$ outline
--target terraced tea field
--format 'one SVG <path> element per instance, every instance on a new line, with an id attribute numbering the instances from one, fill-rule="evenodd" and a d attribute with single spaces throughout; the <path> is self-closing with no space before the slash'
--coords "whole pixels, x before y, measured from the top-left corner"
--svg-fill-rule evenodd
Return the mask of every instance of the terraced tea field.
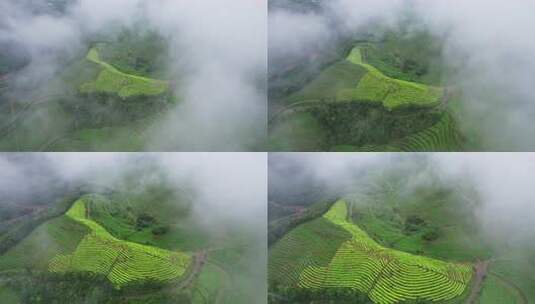
<path id="1" fill-rule="evenodd" d="M 447 102 L 451 97 L 451 92 L 441 87 L 393 78 L 367 62 L 368 50 L 373 48 L 373 44 L 361 43 L 352 48 L 347 57 L 332 64 L 323 70 L 311 81 L 299 90 L 283 99 L 281 108 L 273 113 L 270 122 L 270 145 L 272 150 L 297 151 L 461 151 L 465 143 L 458 130 Z"/>
<path id="2" fill-rule="evenodd" d="M 83 93 L 101 93 L 99 92 L 115 94 L 124 99 L 137 96 L 155 96 L 163 94 L 170 88 L 168 82 L 124 73 L 107 63 L 100 60 L 99 56 L 98 47 L 94 47 L 87 53 L 86 59 L 99 65 L 103 68 L 95 81 L 82 84 L 79 90 Z"/>
<path id="3" fill-rule="evenodd" d="M 456 127 L 453 117 L 448 113 L 444 113 L 439 122 L 431 127 L 392 142 L 386 145 L 369 145 L 361 147 L 357 147 L 346 145 L 335 146 L 332 150 L 341 152 L 346 151 L 350 151 L 373 152 L 377 151 L 392 152 L 441 152 L 458 151 L 462 149 L 463 139 Z"/>
<path id="4" fill-rule="evenodd" d="M 387 110 L 394 110 L 405 106 L 432 107 L 438 105 L 444 93 L 442 88 L 392 78 L 385 75 L 378 69 L 363 60 L 360 46 L 355 46 L 345 60 L 339 62 L 326 69 L 315 79 L 300 91 L 288 97 L 287 102 L 292 103 L 306 101 L 347 101 L 381 103 Z"/>
<path id="5" fill-rule="evenodd" d="M 416 83 L 390 78 L 373 66 L 368 64 L 363 61 L 360 47 L 356 45 L 346 59 L 355 64 L 363 67 L 368 71 L 364 76 L 355 89 L 340 91 L 337 97 L 338 100 L 353 100 L 362 101 L 381 102 L 386 109 L 391 110 L 405 106 L 434 106 L 438 104 L 443 94 L 443 89 Z"/>
<path id="6" fill-rule="evenodd" d="M 472 277 L 472 268 L 471 264 L 451 263 L 382 247 L 357 226 L 347 221 L 347 204 L 343 201 L 337 201 L 323 217 L 299 226 L 289 233 L 271 248 L 269 256 L 269 276 L 270 284 L 283 285 L 292 287 L 316 290 L 334 288 L 351 288 L 367 294 L 374 302 L 387 304 L 416 299 L 435 301 L 448 301 L 462 296 L 467 290 Z"/>
<path id="7" fill-rule="evenodd" d="M 179 252 L 174 252 L 158 248 L 120 240 L 114 237 L 100 225 L 89 218 L 89 211 L 86 207 L 86 201 L 91 199 L 91 196 L 85 196 L 76 201 L 65 215 L 88 227 L 91 232 L 85 236 L 72 254 L 64 255 L 58 255 L 52 259 L 49 265 L 49 270 L 53 272 L 60 272 L 83 271 L 103 274 L 113 283 L 115 287 L 120 288 L 130 283 L 146 280 L 164 282 L 180 278 L 186 271 L 192 259 L 189 255 Z"/>

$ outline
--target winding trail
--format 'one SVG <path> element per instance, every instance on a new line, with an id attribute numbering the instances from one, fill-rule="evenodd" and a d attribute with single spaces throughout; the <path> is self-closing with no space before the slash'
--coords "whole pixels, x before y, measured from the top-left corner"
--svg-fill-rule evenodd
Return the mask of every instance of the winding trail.
<path id="1" fill-rule="evenodd" d="M 486 260 L 484 261 L 479 261 L 474 265 L 475 273 L 474 278 L 474 282 L 471 288 L 470 294 L 465 303 L 466 304 L 475 304 L 479 298 L 483 284 L 485 278 L 487 274 L 490 261 Z"/>
<path id="2" fill-rule="evenodd" d="M 183 289 L 191 287 L 197 277 L 200 273 L 207 260 L 207 251 L 203 249 L 195 253 L 193 257 L 194 259 L 194 263 L 187 275 L 187 277 L 176 286 L 180 289 Z"/>

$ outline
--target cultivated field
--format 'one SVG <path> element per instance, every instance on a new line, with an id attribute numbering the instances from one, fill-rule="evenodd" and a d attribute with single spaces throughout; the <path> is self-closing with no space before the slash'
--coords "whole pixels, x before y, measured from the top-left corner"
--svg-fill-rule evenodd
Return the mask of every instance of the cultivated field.
<path id="1" fill-rule="evenodd" d="M 99 55 L 98 47 L 94 47 L 89 50 L 86 59 L 100 65 L 102 69 L 97 78 L 94 82 L 89 82 L 84 84 L 79 88 L 82 93 L 96 93 L 100 92 L 116 94 L 124 99 L 136 96 L 151 96 L 160 95 L 166 92 L 170 85 L 165 81 L 159 80 L 123 73 L 111 65 L 100 60 Z"/>
<path id="2" fill-rule="evenodd" d="M 74 203 L 66 215 L 76 221 L 85 225 L 90 229 L 90 233 L 85 236 L 72 254 L 58 255 L 50 262 L 49 271 L 56 272 L 83 271 L 104 274 L 118 288 L 136 281 L 149 280 L 163 282 L 179 278 L 184 274 L 191 261 L 191 257 L 183 253 L 170 251 L 158 248 L 125 241 L 115 238 L 105 228 L 89 218 L 89 211 L 86 207 L 87 202 L 92 196 L 85 196 Z"/>
<path id="3" fill-rule="evenodd" d="M 438 104 L 443 94 L 443 89 L 416 83 L 391 78 L 385 75 L 375 67 L 363 61 L 360 47 L 356 46 L 347 57 L 348 61 L 365 68 L 367 72 L 359 82 L 356 89 L 340 91 L 337 96 L 337 100 L 351 100 L 362 101 L 381 102 L 386 109 L 391 110 L 405 106 L 434 106 Z"/>
<path id="4" fill-rule="evenodd" d="M 383 247 L 370 238 L 365 232 L 347 220 L 347 204 L 343 201 L 337 201 L 323 217 L 301 225 L 289 233 L 272 247 L 269 256 L 269 284 L 284 285 L 292 287 L 317 290 L 333 288 L 349 288 L 365 293 L 376 303 L 396 303 L 400 301 L 416 299 L 435 301 L 447 301 L 461 296 L 467 289 L 472 276 L 472 268 L 470 264 L 450 263 Z"/>
<path id="5" fill-rule="evenodd" d="M 392 78 L 385 75 L 378 69 L 363 60 L 360 46 L 355 46 L 345 60 L 340 61 L 327 68 L 315 79 L 298 92 L 292 95 L 287 99 L 288 103 L 307 101 L 350 101 L 380 103 L 389 111 L 408 106 L 429 107 L 438 105 L 444 92 L 442 88 Z"/>

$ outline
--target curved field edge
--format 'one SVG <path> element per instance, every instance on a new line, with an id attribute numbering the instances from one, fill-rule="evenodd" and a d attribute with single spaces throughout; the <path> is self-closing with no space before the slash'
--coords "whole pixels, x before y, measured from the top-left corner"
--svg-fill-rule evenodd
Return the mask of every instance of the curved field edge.
<path id="1" fill-rule="evenodd" d="M 138 281 L 149 281 L 168 282 L 182 277 L 185 273 L 192 260 L 191 256 L 180 252 L 174 252 L 159 248 L 121 240 L 114 237 L 99 224 L 89 218 L 90 211 L 86 207 L 86 200 L 91 199 L 91 195 L 86 195 L 75 202 L 66 214 L 66 216 L 88 227 L 90 231 L 81 241 L 73 253 L 64 255 L 60 253 L 49 262 L 49 271 L 58 273 L 76 271 L 81 271 L 97 273 L 105 275 L 116 288 L 120 288 Z"/>
<path id="2" fill-rule="evenodd" d="M 443 88 L 392 78 L 384 74 L 378 69 L 363 60 L 361 52 L 362 45 L 356 45 L 345 59 L 334 64 L 322 71 L 318 76 L 299 91 L 289 96 L 286 101 L 291 104 L 306 101 L 337 102 L 365 102 L 381 104 L 386 109 L 390 111 L 407 107 L 430 108 L 439 105 L 444 94 Z"/>
<path id="3" fill-rule="evenodd" d="M 270 285 L 279 284 L 293 288 L 310 289 L 348 288 L 355 289 L 368 294 L 375 303 L 395 303 L 401 301 L 414 299 L 447 302 L 461 298 L 465 295 L 472 277 L 472 268 L 470 264 L 450 263 L 426 257 L 414 255 L 380 246 L 358 227 L 347 221 L 347 204 L 343 201 L 338 201 L 322 217 L 298 227 L 290 232 L 274 245 L 269 254 L 269 273 Z M 337 230 L 337 237 L 332 232 L 315 229 L 314 225 L 326 225 Z M 338 244 L 332 243 L 338 238 Z"/>
<path id="4" fill-rule="evenodd" d="M 446 110 L 441 116 L 439 121 L 430 127 L 408 135 L 399 139 L 395 139 L 386 144 L 369 144 L 361 146 L 357 146 L 349 144 L 340 144 L 329 147 L 326 149 L 336 152 L 426 152 L 443 152 L 463 150 L 466 141 L 462 134 L 458 131 L 456 120 L 450 112 Z M 318 102 L 302 102 L 292 106 L 277 114 L 270 122 L 270 145 L 272 150 L 282 149 L 296 151 L 302 150 L 311 151 L 320 149 L 323 144 L 321 141 L 325 136 L 326 133 L 322 126 L 310 115 L 306 116 L 307 120 L 296 120 L 296 125 L 290 124 L 290 131 L 286 131 L 287 125 L 295 117 L 309 113 L 314 107 L 318 105 Z M 278 143 L 283 141 L 283 145 Z"/>
<path id="5" fill-rule="evenodd" d="M 368 71 L 360 81 L 355 89 L 339 91 L 336 100 L 360 100 L 376 102 L 381 102 L 386 109 L 393 110 L 402 107 L 411 106 L 432 107 L 438 105 L 444 93 L 442 88 L 396 79 L 386 76 L 378 69 L 371 65 L 364 62 L 361 52 L 361 46 L 355 46 L 346 59 L 350 62 L 363 67 Z"/>
<path id="6" fill-rule="evenodd" d="M 100 60 L 99 55 L 98 47 L 96 46 L 89 50 L 86 59 L 101 66 L 102 68 L 95 81 L 82 84 L 80 87 L 80 93 L 99 93 L 99 92 L 116 94 L 123 99 L 136 96 L 155 96 L 163 94 L 169 89 L 169 83 L 166 81 L 153 79 L 140 76 L 123 73 L 111 65 L 105 62 Z"/>
<path id="7" fill-rule="evenodd" d="M 457 129 L 454 117 L 449 112 L 445 112 L 437 123 L 431 127 L 421 131 L 393 141 L 391 143 L 383 145 L 368 145 L 359 147 L 348 145 L 339 145 L 332 148 L 332 151 L 341 152 L 353 151 L 356 152 L 418 152 L 450 152 L 462 150 L 464 139 Z"/>

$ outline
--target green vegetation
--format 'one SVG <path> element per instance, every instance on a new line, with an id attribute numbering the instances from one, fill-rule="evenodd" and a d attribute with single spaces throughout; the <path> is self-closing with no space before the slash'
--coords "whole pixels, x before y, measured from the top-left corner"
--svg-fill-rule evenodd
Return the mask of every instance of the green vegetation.
<path id="1" fill-rule="evenodd" d="M 532 275 L 535 270 L 535 266 L 533 262 L 534 252 L 534 248 L 532 243 L 528 243 L 519 248 L 511 247 L 507 246 L 506 252 L 501 255 L 491 264 L 490 269 L 491 274 L 498 277 L 502 284 L 506 285 L 510 291 L 523 301 L 518 300 L 517 303 L 533 303 L 535 296 L 535 277 Z"/>
<path id="2" fill-rule="evenodd" d="M 312 113 L 308 112 L 300 112 L 292 115 L 280 121 L 270 130 L 269 143 L 270 149 L 274 151 L 314 151 L 319 150 L 324 144 L 326 140 L 326 133 Z"/>
<path id="3" fill-rule="evenodd" d="M 442 44 L 441 39 L 433 36 L 426 32 L 419 32 L 412 28 L 407 28 L 410 34 L 399 33 L 392 31 L 387 31 L 383 41 L 362 45 L 361 52 L 364 61 L 381 71 L 385 75 L 392 78 L 431 85 L 442 85 L 444 77 L 450 72 L 449 67 L 444 64 L 442 57 Z M 404 31 L 403 27 L 400 27 L 400 31 Z"/>
<path id="4" fill-rule="evenodd" d="M 70 208 L 71 204 L 80 194 L 77 190 L 65 195 L 65 197 L 54 202 L 51 207 L 41 212 L 34 214 L 23 220 L 14 222 L 4 227 L 0 232 L 0 254 L 5 254 L 15 259 L 22 258 L 16 253 L 10 253 L 14 248 L 19 248 L 19 253 L 27 253 L 27 250 L 36 250 L 39 248 L 48 249 L 41 244 L 40 236 L 45 237 L 45 241 L 49 241 L 46 237 L 50 234 L 59 237 L 54 241 L 58 242 L 58 248 L 64 247 L 64 240 L 60 235 L 62 230 L 67 230 L 72 229 L 73 234 L 77 229 L 71 225 L 73 223 L 58 220 L 57 222 L 49 223 L 46 221 L 59 217 Z M 9 266 L 9 262 L 4 264 L 0 260 L 0 264 Z M 76 240 L 76 236 L 72 236 L 67 240 L 71 239 Z M 26 242 L 27 236 L 32 236 L 32 238 Z M 17 247 L 22 245 L 25 244 L 29 247 Z M 54 248 L 53 243 L 50 247 Z M 7 267 L 8 269 L 13 267 Z"/>
<path id="5" fill-rule="evenodd" d="M 403 74 L 405 69 L 407 73 L 405 79 L 419 80 L 416 75 L 425 76 L 420 65 L 414 66 L 409 63 L 401 63 L 402 67 L 398 69 L 396 64 L 382 57 L 386 51 L 396 47 L 382 44 L 360 43 L 353 47 L 345 59 L 337 61 L 326 68 L 298 91 L 284 98 L 285 106 L 273 114 L 270 123 L 269 142 L 270 150 L 277 151 L 449 151 L 461 151 L 465 141 L 459 133 L 450 110 L 440 105 L 446 101 L 446 91 L 439 87 L 393 78 L 384 74 L 381 70 L 365 61 L 372 56 L 378 63 L 380 58 L 387 60 L 383 65 L 383 70 L 389 63 L 397 67 L 392 68 L 391 74 Z M 379 51 L 382 55 L 373 57 Z"/>
<path id="6" fill-rule="evenodd" d="M 118 288 L 138 280 L 168 281 L 178 278 L 184 274 L 191 260 L 188 255 L 178 252 L 173 252 L 155 247 L 120 240 L 114 237 L 100 225 L 89 218 L 91 210 L 87 209 L 87 204 L 93 197 L 85 196 L 74 203 L 66 215 L 76 221 L 88 227 L 92 231 L 83 238 L 72 255 L 57 255 L 50 263 L 49 269 L 53 272 L 85 271 L 104 274 Z"/>
<path id="7" fill-rule="evenodd" d="M 360 65 L 354 64 L 348 61 L 340 61 L 328 67 L 316 78 L 298 92 L 288 97 L 288 102 L 291 103 L 312 100 L 327 100 L 337 96 L 339 91 L 355 88 L 361 79 L 366 74 L 367 70 Z"/>
<path id="8" fill-rule="evenodd" d="M 373 66 L 364 62 L 361 53 L 361 46 L 355 46 L 345 60 L 334 64 L 323 71 L 318 77 L 308 84 L 300 91 L 287 98 L 288 103 L 313 100 L 318 101 L 359 101 L 380 103 L 389 111 L 408 106 L 425 107 L 432 107 L 438 105 L 443 94 L 443 89 L 407 81 L 390 78 Z"/>
<path id="9" fill-rule="evenodd" d="M 332 148 L 333 151 L 365 151 L 369 152 L 376 151 L 401 152 L 450 152 L 462 150 L 464 141 L 457 128 L 454 120 L 450 113 L 445 112 L 437 123 L 428 128 L 410 135 L 394 140 L 388 144 L 384 145 L 378 145 L 368 144 L 363 146 L 339 145 Z"/>
<path id="10" fill-rule="evenodd" d="M 165 79 L 169 61 L 168 42 L 157 31 L 151 30 L 147 30 L 144 25 L 139 24 L 132 29 L 127 28 L 121 31 L 115 39 L 112 39 L 111 43 L 99 44 L 99 56 L 101 60 L 128 74 L 160 79 Z"/>
<path id="11" fill-rule="evenodd" d="M 11 289 L 5 286 L 0 286 L 0 298 L 2 301 L 2 303 L 9 304 L 17 304 L 21 303 L 20 299 L 16 292 L 15 292 Z"/>
<path id="12" fill-rule="evenodd" d="M 485 279 L 483 288 L 478 303 L 483 304 L 491 304 L 512 303 L 510 304 L 520 303 L 515 295 L 515 291 L 511 290 L 508 286 L 504 285 L 496 276 L 490 275 Z"/>
<path id="13" fill-rule="evenodd" d="M 462 151 L 478 144 L 460 134 L 452 100 L 459 94 L 448 82 L 448 77 L 454 74 L 454 70 L 443 62 L 441 37 L 435 37 L 428 32 L 416 30 L 414 16 L 406 15 L 396 30 L 388 30 L 379 26 L 377 30 L 385 33 L 380 40 L 364 35 L 343 39 L 324 52 L 317 50 L 313 59 L 291 64 L 283 61 L 275 63 L 275 73 L 271 75 L 269 92 L 270 106 L 269 147 L 274 151 Z M 370 31 L 374 31 L 376 26 L 371 26 Z"/>
<path id="14" fill-rule="evenodd" d="M 382 102 L 383 106 L 389 110 L 393 110 L 400 107 L 409 106 L 434 106 L 438 104 L 443 94 L 443 89 L 421 84 L 390 78 L 371 65 L 364 62 L 362 58 L 360 46 L 356 46 L 347 57 L 347 60 L 363 67 L 368 71 L 367 73 L 358 84 L 357 88 L 353 90 L 345 90 L 340 92 L 336 99 L 343 100 L 358 100 L 376 102 Z"/>
<path id="15" fill-rule="evenodd" d="M 461 149 L 463 141 L 456 128 L 455 122 L 449 113 L 444 113 L 422 109 L 415 109 L 392 112 L 376 105 L 350 102 L 340 102 L 335 104 L 315 103 L 302 103 L 280 114 L 270 129 L 270 146 L 272 150 L 297 151 L 323 151 L 327 150 L 342 151 L 448 151 Z"/>
<path id="16" fill-rule="evenodd" d="M 80 88 L 81 93 L 97 93 L 101 92 L 106 93 L 116 94 L 124 99 L 137 96 L 155 96 L 163 94 L 168 90 L 169 86 L 167 82 L 129 74 L 121 72 L 111 65 L 100 60 L 99 55 L 98 47 L 94 47 L 87 53 L 87 60 L 91 61 L 99 65 L 103 68 L 95 81 L 83 84 Z"/>
<path id="17" fill-rule="evenodd" d="M 251 297 L 257 291 L 258 279 L 248 257 L 250 245 L 259 240 L 257 236 L 252 237 L 246 229 L 227 231 L 228 227 L 221 228 L 214 237 L 199 227 L 198 218 L 190 216 L 191 202 L 187 190 L 178 189 L 163 182 L 166 175 L 147 165 L 130 171 L 118 191 L 103 188 L 98 194 L 78 195 L 61 214 L 47 220 L 0 256 L 0 295 L 8 299 L 21 299 L 17 303 L 193 303 L 201 304 L 216 303 L 250 303 Z M 16 228 L 0 226 L 0 237 Z M 140 174 L 152 173 L 150 180 L 140 178 Z M 91 189 L 99 186 L 92 184 Z"/>
<path id="18" fill-rule="evenodd" d="M 19 243 L 4 254 L 0 259 L 0 270 L 10 270 L 27 268 L 44 270 L 48 268 L 48 262 L 53 258 L 59 254 L 66 254 L 74 251 L 78 244 L 89 230 L 86 227 L 67 217 L 63 216 L 48 221 L 41 225 Z"/>
<path id="19" fill-rule="evenodd" d="M 347 221 L 347 204 L 343 201 L 338 201 L 323 217 L 301 225 L 285 236 L 270 249 L 269 262 L 269 284 L 312 289 L 327 289 L 333 287 L 355 289 L 368 294 L 375 303 L 395 303 L 403 300 L 420 299 L 437 301 L 454 299 L 462 295 L 467 288 L 472 274 L 471 266 L 466 264 L 450 263 L 386 248 L 378 244 L 357 226 Z M 332 228 L 326 230 L 326 225 Z"/>
<path id="20" fill-rule="evenodd" d="M 0 134 L 3 138 L 0 142 L 0 149 L 6 151 L 134 151 L 145 150 L 152 128 L 174 102 L 173 89 L 168 81 L 157 80 L 140 76 L 123 72 L 101 58 L 101 51 L 108 54 L 114 64 L 120 61 L 116 58 L 121 54 L 121 45 L 106 43 L 94 47 L 86 54 L 80 55 L 85 57 L 65 62 L 65 68 L 55 77 L 41 87 L 35 89 L 27 101 L 7 102 L 0 107 Z M 139 67 L 146 71 L 152 71 L 158 67 L 146 62 L 140 66 L 133 64 L 131 68 L 125 70 L 130 71 Z M 124 63 L 117 66 L 126 67 L 128 60 L 124 57 L 135 56 L 128 51 L 128 56 L 123 53 Z"/>
<path id="21" fill-rule="evenodd" d="M 351 215 L 352 221 L 365 231 L 370 237 L 383 246 L 414 254 L 423 255 L 439 259 L 458 261 L 471 261 L 484 260 L 491 257 L 491 248 L 478 227 L 476 219 L 472 213 L 467 211 L 472 200 L 477 201 L 476 197 L 469 196 L 469 191 L 465 189 L 451 188 L 441 185 L 434 177 L 429 177 L 429 184 L 424 186 L 412 187 L 407 192 L 406 177 L 411 172 L 403 172 L 398 175 L 390 176 L 379 175 L 375 181 L 365 187 L 373 189 L 372 193 L 361 193 L 357 195 L 347 195 L 346 200 L 351 203 Z M 461 190 L 466 193 L 460 195 Z"/>

